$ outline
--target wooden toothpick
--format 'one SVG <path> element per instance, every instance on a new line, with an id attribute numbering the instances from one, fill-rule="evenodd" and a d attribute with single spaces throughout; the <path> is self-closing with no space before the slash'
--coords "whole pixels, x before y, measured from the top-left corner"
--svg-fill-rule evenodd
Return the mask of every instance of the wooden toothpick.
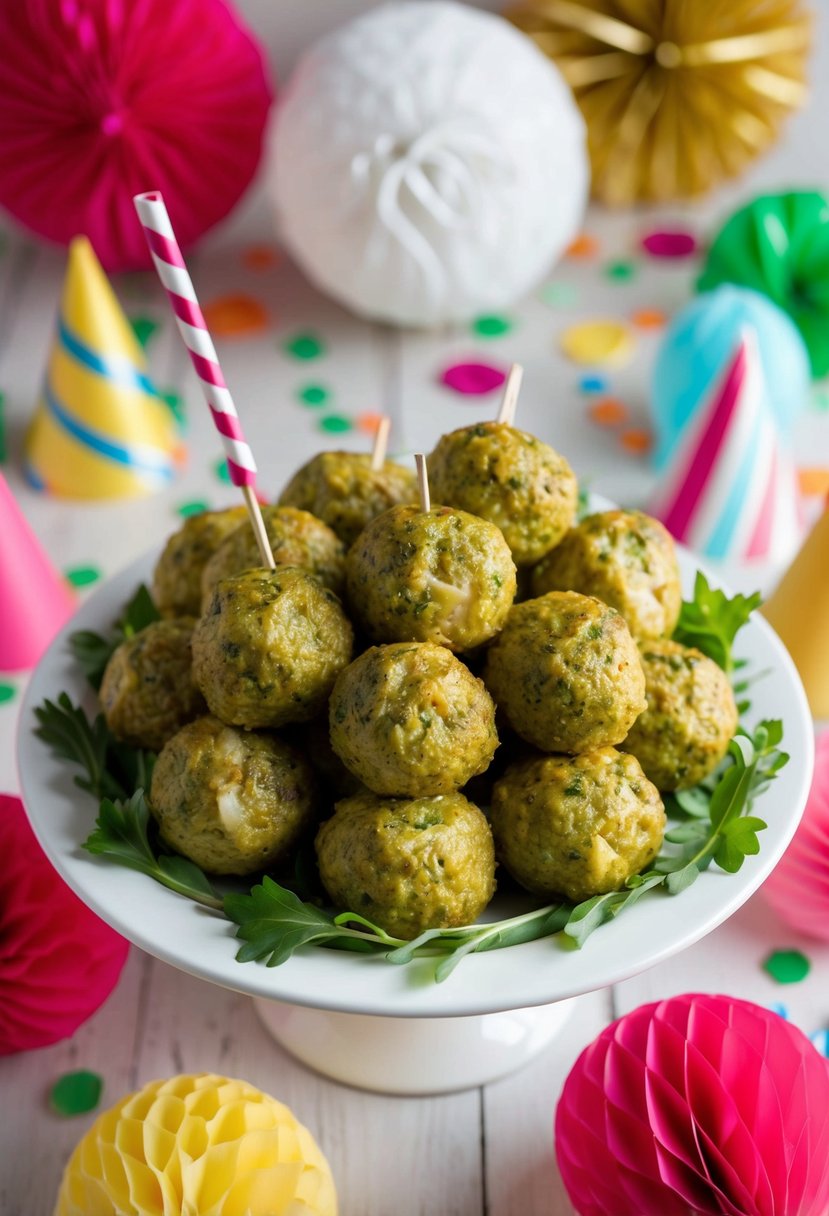
<path id="1" fill-rule="evenodd" d="M 259 550 L 263 565 L 272 570 L 276 568 L 274 558 L 259 504 L 252 485 L 245 485 L 241 487 Z"/>
<path id="2" fill-rule="evenodd" d="M 421 506 L 423 512 L 428 512 L 431 506 L 427 467 L 425 454 L 417 453 L 415 457 Z"/>
<path id="3" fill-rule="evenodd" d="M 389 415 L 382 415 L 379 420 L 372 449 L 371 469 L 376 472 L 381 470 L 385 461 L 391 422 Z"/>
<path id="4" fill-rule="evenodd" d="M 514 362 L 510 369 L 497 417 L 496 423 L 511 426 L 513 423 L 523 376 L 523 366 Z"/>

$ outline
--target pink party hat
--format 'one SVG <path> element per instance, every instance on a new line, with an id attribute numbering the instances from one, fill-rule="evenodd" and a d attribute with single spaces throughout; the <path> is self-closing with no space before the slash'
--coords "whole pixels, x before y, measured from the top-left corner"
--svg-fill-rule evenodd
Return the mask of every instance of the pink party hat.
<path id="1" fill-rule="evenodd" d="M 0 472 L 0 608 L 0 671 L 11 672 L 33 667 L 55 635 L 75 611 L 75 597 L 69 585 L 53 567 L 23 515 L 4 477 Z"/>
<path id="2" fill-rule="evenodd" d="M 677 539 L 699 553 L 714 559 L 783 561 L 790 557 L 802 538 L 803 524 L 795 470 L 790 456 L 781 443 L 763 386 L 763 369 L 753 331 L 745 329 L 720 381 L 715 381 L 707 401 L 701 404 L 675 457 L 665 471 L 650 510 Z"/>

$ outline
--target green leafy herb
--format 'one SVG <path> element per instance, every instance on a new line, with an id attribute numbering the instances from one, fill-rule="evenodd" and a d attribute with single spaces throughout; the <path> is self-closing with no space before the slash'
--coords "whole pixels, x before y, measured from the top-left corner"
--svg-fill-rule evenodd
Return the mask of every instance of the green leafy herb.
<path id="1" fill-rule="evenodd" d="M 107 857 L 118 864 L 145 874 L 170 889 L 208 907 L 218 910 L 222 909 L 222 901 L 201 870 L 192 861 L 177 855 L 155 855 L 150 843 L 148 833 L 150 818 L 144 791 L 139 788 L 127 801 L 115 802 L 107 798 L 102 799 L 95 828 L 83 846 L 90 854 Z"/>
<path id="2" fill-rule="evenodd" d="M 759 591 L 748 597 L 739 594 L 730 598 L 721 590 L 711 588 L 704 574 L 697 572 L 693 600 L 683 602 L 678 623 L 673 635 L 674 640 L 686 645 L 695 647 L 712 659 L 730 675 L 735 671 L 738 665 L 733 656 L 732 649 L 735 636 L 762 601 Z"/>
<path id="3" fill-rule="evenodd" d="M 75 785 L 99 798 L 128 799 L 137 788 L 148 788 L 155 759 L 154 753 L 119 743 L 110 732 L 102 715 L 98 714 L 91 723 L 82 707 L 74 705 L 66 693 L 61 693 L 55 703 L 47 699 L 34 710 L 38 723 L 34 733 L 47 744 L 54 755 L 80 767 L 84 775 L 74 777 Z"/>
<path id="4" fill-rule="evenodd" d="M 161 618 L 145 585 L 141 584 L 133 597 L 127 605 L 121 618 L 116 622 L 113 632 L 107 637 L 88 630 L 77 631 L 70 635 L 69 644 L 73 655 L 91 686 L 97 691 L 100 687 L 105 669 L 113 652 L 124 641 L 134 636 L 148 625 Z"/>

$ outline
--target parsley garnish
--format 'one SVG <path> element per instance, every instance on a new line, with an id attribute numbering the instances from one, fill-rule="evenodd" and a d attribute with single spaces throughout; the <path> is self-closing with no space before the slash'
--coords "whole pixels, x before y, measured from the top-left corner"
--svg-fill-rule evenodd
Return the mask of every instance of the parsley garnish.
<path id="1" fill-rule="evenodd" d="M 92 687 L 97 691 L 100 687 L 105 669 L 113 652 L 123 642 L 133 637 L 148 625 L 160 619 L 160 615 L 145 585 L 141 584 L 133 597 L 127 605 L 121 618 L 116 622 L 112 633 L 107 637 L 88 630 L 77 631 L 70 635 L 69 642 L 72 653 Z"/>
<path id="2" fill-rule="evenodd" d="M 690 647 L 695 647 L 718 664 L 730 676 L 739 665 L 733 658 L 732 648 L 735 636 L 762 601 L 759 591 L 748 597 L 739 594 L 730 598 L 721 590 L 711 588 L 704 574 L 697 572 L 692 601 L 683 601 L 678 623 L 673 634 L 673 640 Z"/>

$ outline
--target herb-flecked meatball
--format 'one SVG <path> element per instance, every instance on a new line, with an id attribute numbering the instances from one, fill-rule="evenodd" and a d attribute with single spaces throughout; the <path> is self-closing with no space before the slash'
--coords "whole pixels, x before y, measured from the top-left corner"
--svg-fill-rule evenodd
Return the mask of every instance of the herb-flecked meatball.
<path id="1" fill-rule="evenodd" d="M 590 515 L 569 531 L 562 541 L 533 571 L 533 592 L 538 596 L 552 590 L 572 590 L 597 597 L 620 611 L 636 640 L 669 636 L 675 628 L 681 608 L 680 575 L 673 541 L 667 529 L 657 520 L 639 511 L 611 510 Z"/>
<path id="2" fill-rule="evenodd" d="M 535 563 L 558 544 L 575 519 L 578 491 L 576 478 L 567 461 L 552 448 L 530 434 L 501 423 L 485 422 L 462 428 L 442 436 L 427 462 L 432 495 L 435 500 L 460 508 L 489 520 L 501 529 L 518 566 Z"/>
<path id="3" fill-rule="evenodd" d="M 262 515 L 276 566 L 297 566 L 313 572 L 324 585 L 339 594 L 343 591 L 345 571 L 345 547 L 333 531 L 324 523 L 308 512 L 291 507 L 264 506 Z M 220 579 L 262 566 L 262 560 L 254 532 L 248 520 L 224 540 L 205 567 L 202 576 L 202 611 L 206 611 L 212 591 Z"/>
<path id="4" fill-rule="evenodd" d="M 164 841 L 203 869 L 216 874 L 249 874 L 274 865 L 283 858 L 313 821 L 317 807 L 311 765 L 298 750 L 273 734 L 239 731 L 208 715 L 190 723 L 169 740 L 158 757 L 152 777 L 150 803 Z"/>
<path id="5" fill-rule="evenodd" d="M 397 506 L 384 513 L 367 526 L 350 550 L 347 559 L 347 590 L 351 606 L 374 641 L 433 641 L 456 651 L 470 650 L 491 639 L 502 626 L 513 601 L 516 587 L 515 567 L 504 537 L 495 525 L 460 510 L 435 505 L 426 513 L 416 506 Z"/>
<path id="6" fill-rule="evenodd" d="M 620 613 L 597 599 L 572 592 L 555 592 L 514 606 L 502 632 L 488 650 L 484 670 L 484 681 L 513 729 L 527 741 L 543 751 L 581 752 L 622 742 L 645 704 L 645 680 L 637 647 Z"/>
<path id="7" fill-rule="evenodd" d="M 737 727 L 738 713 L 731 685 L 726 675 L 717 664 L 699 651 L 668 640 L 655 640 L 639 646 L 645 674 L 647 708 L 637 719 L 621 747 L 636 756 L 648 777 L 661 790 L 670 791 L 695 786 L 712 772 L 723 758 Z"/>
<path id="8" fill-rule="evenodd" d="M 576 902 L 617 889 L 654 859 L 662 843 L 667 818 L 658 790 L 645 776 L 635 758 L 608 746 L 574 756 L 541 756 L 513 765 L 495 785 L 490 819 L 499 860 L 522 886 L 545 897 L 563 895 Z"/>
<path id="9" fill-rule="evenodd" d="M 368 917 L 392 935 L 409 940 L 427 929 L 456 927 L 474 922 L 489 902 L 495 890 L 494 853 L 491 832 L 484 814 L 459 793 L 409 799 L 389 799 L 365 792 L 337 802 L 334 816 L 322 825 L 315 840 L 321 881 L 336 907 Z"/>
<path id="10" fill-rule="evenodd" d="M 246 520 L 246 508 L 241 506 L 221 511 L 207 511 L 188 517 L 183 524 L 168 540 L 155 568 L 153 579 L 152 596 L 158 610 L 164 616 L 187 616 L 196 617 L 200 614 L 202 597 L 201 583 L 204 567 L 224 540 Z"/>
<path id="11" fill-rule="evenodd" d="M 107 663 L 100 689 L 102 707 L 108 727 L 117 738 L 132 745 L 156 751 L 185 724 L 206 711 L 204 701 L 192 677 L 191 639 L 195 622 L 187 617 L 153 622 L 117 647 Z"/>
<path id="12" fill-rule="evenodd" d="M 348 547 L 352 544 L 366 525 L 374 518 L 394 505 L 418 502 L 417 481 L 413 471 L 388 460 L 376 471 L 372 466 L 372 457 L 368 454 L 333 451 L 318 454 L 299 469 L 282 492 L 279 499 L 280 504 L 307 510 L 325 522 Z"/>
<path id="13" fill-rule="evenodd" d="M 307 570 L 282 565 L 274 570 L 254 569 L 218 582 L 206 613 L 198 622 L 193 633 L 193 675 L 211 711 L 224 722 L 245 727 L 269 727 L 310 720 L 322 710 L 339 671 L 351 660 L 353 631 L 337 597 Z"/>
<path id="14" fill-rule="evenodd" d="M 450 793 L 487 768 L 498 745 L 493 701 L 482 682 L 446 648 L 429 643 L 399 643 L 370 648 L 339 674 L 330 698 L 329 713 L 332 746 L 348 769 L 377 794 L 415 797 Z"/>

